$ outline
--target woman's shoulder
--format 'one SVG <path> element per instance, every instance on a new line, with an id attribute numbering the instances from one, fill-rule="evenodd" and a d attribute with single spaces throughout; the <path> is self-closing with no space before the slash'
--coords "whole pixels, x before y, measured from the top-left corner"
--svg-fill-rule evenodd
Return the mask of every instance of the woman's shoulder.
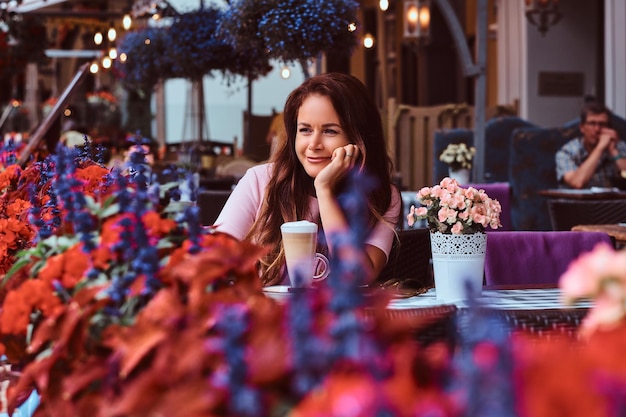
<path id="1" fill-rule="evenodd" d="M 249 168 L 247 170 L 243 177 L 239 180 L 238 184 L 245 184 L 249 187 L 253 186 L 264 188 L 269 182 L 272 174 L 273 168 L 273 163 L 262 163 Z"/>
<path id="2" fill-rule="evenodd" d="M 274 163 L 272 162 L 267 162 L 265 163 L 261 163 L 253 166 L 248 169 L 248 171 L 253 173 L 254 175 L 261 176 L 271 176 L 271 171 L 272 173 Z"/>

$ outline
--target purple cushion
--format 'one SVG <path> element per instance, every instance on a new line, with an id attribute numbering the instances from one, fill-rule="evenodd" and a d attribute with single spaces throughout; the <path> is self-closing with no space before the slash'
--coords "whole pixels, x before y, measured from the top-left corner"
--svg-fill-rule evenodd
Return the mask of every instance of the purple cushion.
<path id="1" fill-rule="evenodd" d="M 503 227 L 496 229 L 492 229 L 488 228 L 488 231 L 511 231 L 510 200 L 511 190 L 508 182 L 500 182 L 498 183 L 471 183 L 467 185 L 479 189 L 483 189 L 490 198 L 498 200 L 502 208 L 502 212 L 500 217 L 500 221 Z"/>
<path id="2" fill-rule="evenodd" d="M 503 284 L 558 284 L 559 278 L 566 270 L 570 262 L 583 253 L 592 250 L 597 243 L 605 242 L 613 246 L 613 242 L 608 234 L 602 232 L 552 231 L 507 231 L 498 233 L 488 232 L 485 265 L 485 281 L 486 285 Z"/>

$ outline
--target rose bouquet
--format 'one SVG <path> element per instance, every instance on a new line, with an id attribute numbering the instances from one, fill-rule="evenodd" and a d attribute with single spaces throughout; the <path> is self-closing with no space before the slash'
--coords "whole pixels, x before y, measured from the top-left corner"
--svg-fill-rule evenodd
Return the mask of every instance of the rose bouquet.
<path id="1" fill-rule="evenodd" d="M 439 160 L 449 165 L 452 170 L 467 169 L 471 169 L 473 157 L 476 151 L 474 147 L 468 147 L 464 142 L 459 144 L 449 144 L 443 152 L 439 155 Z"/>
<path id="2" fill-rule="evenodd" d="M 432 187 L 424 187 L 417 193 L 417 197 L 422 206 L 417 208 L 412 205 L 407 216 L 408 224 L 412 227 L 416 220 L 425 218 L 431 231 L 438 231 L 445 234 L 471 234 L 479 232 L 484 232 L 486 227 L 489 226 L 494 229 L 501 226 L 500 222 L 501 206 L 497 200 L 489 198 L 485 192 L 472 187 L 464 188 L 459 186 L 456 180 L 446 177 L 439 184 Z"/>

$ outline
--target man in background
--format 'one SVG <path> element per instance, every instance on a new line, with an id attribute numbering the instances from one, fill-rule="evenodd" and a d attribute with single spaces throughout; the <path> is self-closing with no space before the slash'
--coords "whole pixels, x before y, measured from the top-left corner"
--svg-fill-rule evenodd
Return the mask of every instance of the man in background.
<path id="1" fill-rule="evenodd" d="M 613 187 L 614 182 L 624 171 L 626 174 L 626 142 L 620 139 L 616 131 L 610 127 L 610 112 L 608 108 L 598 102 L 588 102 L 582 107 L 579 126 L 582 136 L 566 143 L 556 154 L 556 169 L 557 179 L 561 185 L 576 189 L 596 187 L 609 188 Z"/>

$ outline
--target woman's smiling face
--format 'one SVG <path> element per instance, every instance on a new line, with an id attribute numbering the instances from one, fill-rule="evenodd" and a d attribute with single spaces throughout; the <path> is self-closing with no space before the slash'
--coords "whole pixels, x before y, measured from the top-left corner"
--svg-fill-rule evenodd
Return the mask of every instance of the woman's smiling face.
<path id="1" fill-rule="evenodd" d="M 321 170 L 329 164 L 334 150 L 350 143 L 344 132 L 337 114 L 329 98 L 321 95 L 309 95 L 303 102 L 298 112 L 297 123 L 297 131 L 295 141 L 295 149 L 297 156 L 305 171 L 310 177 L 315 178 Z"/>

